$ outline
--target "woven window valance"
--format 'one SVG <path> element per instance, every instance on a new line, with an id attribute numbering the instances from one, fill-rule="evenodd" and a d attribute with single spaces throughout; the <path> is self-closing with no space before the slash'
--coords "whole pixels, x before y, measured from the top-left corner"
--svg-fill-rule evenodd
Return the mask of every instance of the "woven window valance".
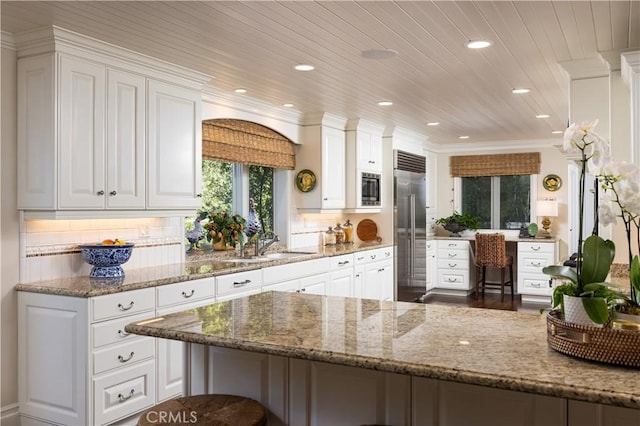
<path id="1" fill-rule="evenodd" d="M 454 156 L 450 157 L 450 172 L 452 177 L 502 176 L 503 175 L 520 175 L 539 174 L 540 168 L 540 152 L 533 152 L 531 153 L 497 154 L 489 155 L 480 155 Z"/>
<path id="2" fill-rule="evenodd" d="M 267 127 L 248 121 L 232 119 L 212 119 L 202 121 L 202 154 L 203 158 L 293 170 L 295 166 L 295 146 L 293 142 L 279 133 Z"/>

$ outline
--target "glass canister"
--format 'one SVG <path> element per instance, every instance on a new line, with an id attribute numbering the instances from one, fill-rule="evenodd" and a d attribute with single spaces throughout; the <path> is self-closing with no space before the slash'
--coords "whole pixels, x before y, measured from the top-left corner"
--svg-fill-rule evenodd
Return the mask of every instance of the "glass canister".
<path id="1" fill-rule="evenodd" d="M 334 231 L 336 239 L 336 244 L 344 244 L 345 240 L 345 233 L 341 225 L 338 223 L 335 228 Z"/>
<path id="2" fill-rule="evenodd" d="M 353 226 L 350 221 L 351 220 L 347 219 L 343 226 L 343 228 L 345 236 L 345 241 L 343 241 L 347 244 L 350 244 L 354 242 L 353 235 Z"/>
<path id="3" fill-rule="evenodd" d="M 325 245 L 335 245 L 336 243 L 336 236 L 334 232 L 332 227 L 330 226 L 324 235 L 324 239 Z"/>

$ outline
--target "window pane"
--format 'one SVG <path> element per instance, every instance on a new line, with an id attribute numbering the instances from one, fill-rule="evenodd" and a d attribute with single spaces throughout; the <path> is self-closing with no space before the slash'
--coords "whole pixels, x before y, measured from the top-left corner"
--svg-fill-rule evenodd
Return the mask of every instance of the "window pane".
<path id="1" fill-rule="evenodd" d="M 224 212 L 232 212 L 232 174 L 231 163 L 203 159 L 202 166 L 202 208 L 207 211 Z"/>
<path id="2" fill-rule="evenodd" d="M 260 220 L 263 232 L 270 232 L 274 230 L 273 223 L 273 168 L 260 166 L 251 165 L 249 168 L 249 197 L 254 200 L 256 212 Z"/>
<path id="3" fill-rule="evenodd" d="M 528 225 L 530 217 L 530 175 L 518 175 L 514 176 L 500 176 L 500 229 L 518 229 L 522 226 Z"/>
<path id="4" fill-rule="evenodd" d="M 491 228 L 491 177 L 464 177 L 462 180 L 462 213 L 467 213 L 476 216 L 479 220 L 480 224 L 480 228 L 485 229 Z"/>

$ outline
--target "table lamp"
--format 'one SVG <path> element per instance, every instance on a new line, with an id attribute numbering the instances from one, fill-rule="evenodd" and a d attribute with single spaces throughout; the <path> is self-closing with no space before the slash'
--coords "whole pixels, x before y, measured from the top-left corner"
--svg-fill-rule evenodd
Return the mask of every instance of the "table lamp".
<path id="1" fill-rule="evenodd" d="M 552 236 L 549 231 L 549 229 L 551 222 L 550 217 L 554 217 L 558 216 L 558 204 L 557 200 L 553 199 L 547 199 L 543 200 L 538 200 L 536 203 L 536 213 L 538 217 L 543 217 L 541 222 L 543 229 L 537 233 L 536 238 L 551 238 Z"/>

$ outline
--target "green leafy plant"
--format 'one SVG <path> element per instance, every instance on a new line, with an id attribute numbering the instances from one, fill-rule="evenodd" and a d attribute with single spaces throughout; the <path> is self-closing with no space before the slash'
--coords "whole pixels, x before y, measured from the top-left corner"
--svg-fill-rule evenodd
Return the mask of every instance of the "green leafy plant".
<path id="1" fill-rule="evenodd" d="M 461 214 L 455 211 L 454 213 L 447 217 L 440 218 L 436 220 L 436 224 L 443 225 L 456 224 L 464 226 L 467 229 L 472 229 L 474 230 L 479 228 L 480 224 L 477 218 L 472 215 L 467 213 Z"/>
<path id="2" fill-rule="evenodd" d="M 238 242 L 242 245 L 243 233 L 246 221 L 241 215 L 231 215 L 226 212 L 200 212 L 198 216 L 209 221 L 203 226 L 206 231 L 206 237 L 209 242 L 217 243 L 223 240 L 230 246 L 235 247 Z"/>

